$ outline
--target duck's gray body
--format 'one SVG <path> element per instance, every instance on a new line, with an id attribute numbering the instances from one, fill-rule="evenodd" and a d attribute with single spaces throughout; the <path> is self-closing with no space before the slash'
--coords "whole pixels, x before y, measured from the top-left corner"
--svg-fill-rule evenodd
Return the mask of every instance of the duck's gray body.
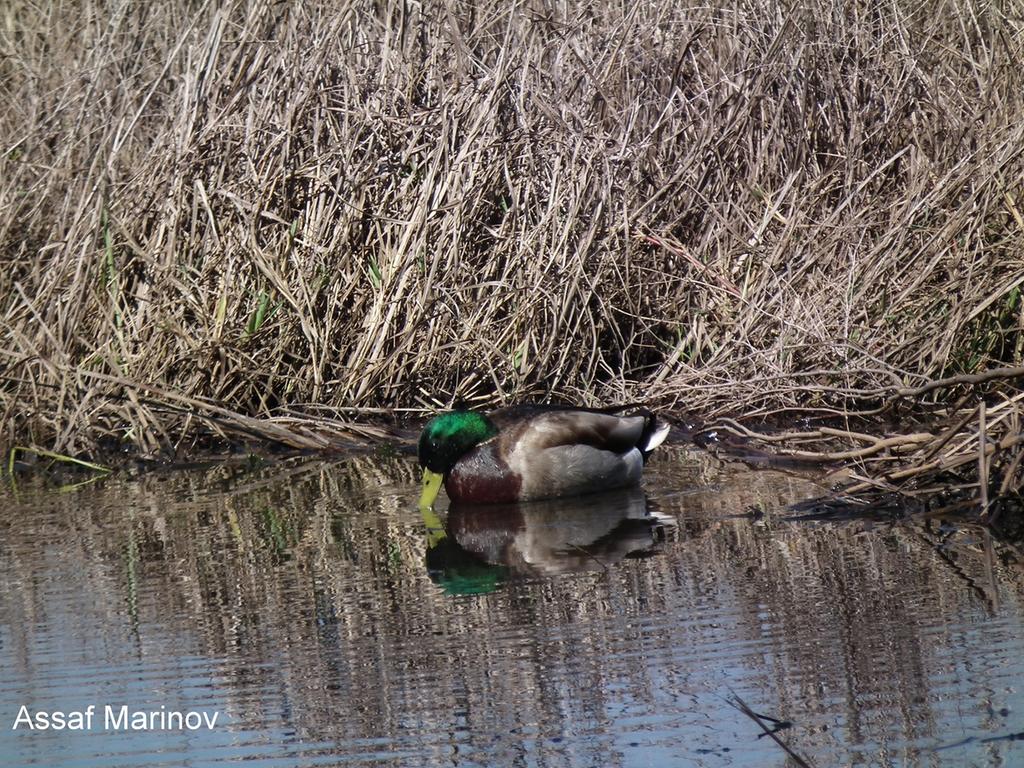
<path id="1" fill-rule="evenodd" d="M 465 453 L 445 476 L 445 489 L 452 501 L 468 503 L 496 503 L 570 496 L 636 485 L 640 481 L 646 456 L 666 438 L 669 427 L 649 412 L 615 413 L 578 409 L 529 406 L 504 410 L 488 415 L 499 433 Z"/>

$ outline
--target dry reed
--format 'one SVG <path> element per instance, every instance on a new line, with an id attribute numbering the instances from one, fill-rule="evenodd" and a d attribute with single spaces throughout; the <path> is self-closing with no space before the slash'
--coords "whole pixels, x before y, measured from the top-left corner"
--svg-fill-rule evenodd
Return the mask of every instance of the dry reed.
<path id="1" fill-rule="evenodd" d="M 737 436 L 749 444 L 766 448 L 772 456 L 788 460 L 837 466 L 835 490 L 828 496 L 799 505 L 817 515 L 833 513 L 844 516 L 855 510 L 861 513 L 880 510 L 923 512 L 933 516 L 971 510 L 984 523 L 995 525 L 1004 511 L 1014 513 L 1008 529 L 1014 529 L 1024 522 L 1024 427 L 1024 392 L 999 397 L 992 406 L 981 396 L 973 407 L 951 407 L 938 418 L 932 418 L 930 427 L 911 431 L 895 429 L 866 433 L 824 425 L 786 432 L 753 430 L 736 420 L 725 417 L 697 432 L 699 442 L 720 432 Z M 1019 540 L 1022 532 L 1018 530 L 1012 537 Z"/>
<path id="2" fill-rule="evenodd" d="M 671 0 L 616 4 L 525 2 L 225 2 L 137 4 L 11 0 L 0 20 L 0 409 L 4 442 L 81 455 L 120 444 L 147 455 L 174 454 L 214 431 L 261 434 L 307 448 L 322 440 L 288 419 L 286 409 L 309 403 L 347 409 L 431 408 L 460 399 L 478 404 L 547 396 L 590 402 L 641 400 L 707 415 L 783 416 L 792 409 L 844 415 L 876 409 L 895 393 L 921 388 L 917 403 L 949 397 L 950 388 L 926 389 L 936 379 L 1020 365 L 1024 333 L 1024 10 L 1018 2 L 835 2 L 830 5 L 733 0 L 719 6 Z M 1016 404 L 1015 379 L 1003 376 L 989 386 Z"/>

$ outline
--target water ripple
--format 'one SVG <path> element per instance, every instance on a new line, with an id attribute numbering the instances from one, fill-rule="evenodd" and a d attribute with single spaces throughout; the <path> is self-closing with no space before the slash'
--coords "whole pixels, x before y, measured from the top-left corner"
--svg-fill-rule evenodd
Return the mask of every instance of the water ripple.
<path id="1" fill-rule="evenodd" d="M 447 536 L 438 539 L 415 510 L 416 468 L 406 459 L 355 458 L 337 462 L 291 461 L 273 467 L 195 470 L 105 481 L 67 495 L 26 488 L 0 514 L 0 765 L 135 766 L 207 765 L 243 761 L 248 765 L 473 766 L 783 766 L 787 756 L 737 709 L 737 697 L 762 714 L 790 723 L 779 735 L 816 765 L 1005 765 L 1024 761 L 1020 740 L 1004 738 L 1024 729 L 1024 602 L 1020 569 L 982 557 L 976 536 L 953 548 L 926 527 L 774 522 L 787 502 L 816 492 L 812 479 L 700 465 L 700 459 L 669 457 L 652 463 L 645 493 L 476 516 L 450 512 Z M 193 730 L 11 730 L 19 711 L 75 711 L 90 706 L 218 714 L 216 727 Z M 768 513 L 756 522 L 742 514 L 752 504 Z"/>

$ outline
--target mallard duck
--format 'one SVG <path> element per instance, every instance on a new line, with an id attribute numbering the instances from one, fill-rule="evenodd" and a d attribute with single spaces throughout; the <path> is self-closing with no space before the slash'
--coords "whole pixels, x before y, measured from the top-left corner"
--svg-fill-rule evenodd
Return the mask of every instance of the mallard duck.
<path id="1" fill-rule="evenodd" d="M 429 507 L 437 497 L 442 481 L 452 502 L 477 504 L 514 502 L 576 495 L 638 484 L 646 458 L 666 438 L 670 426 L 642 408 L 629 411 L 599 410 L 553 406 L 518 406 L 486 415 L 472 410 L 457 410 L 434 417 L 426 424 L 418 443 L 419 463 L 425 468 L 420 507 Z"/>

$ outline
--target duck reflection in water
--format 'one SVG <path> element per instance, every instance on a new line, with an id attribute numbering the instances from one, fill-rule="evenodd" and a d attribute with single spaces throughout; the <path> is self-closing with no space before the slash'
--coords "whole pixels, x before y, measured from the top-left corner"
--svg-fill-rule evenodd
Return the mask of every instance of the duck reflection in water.
<path id="1" fill-rule="evenodd" d="M 655 553 L 676 527 L 675 519 L 651 512 L 646 496 L 641 489 L 634 487 L 599 494 L 521 503 L 478 506 L 453 504 L 443 525 L 430 509 L 421 508 L 428 530 L 427 567 L 432 579 L 451 593 L 476 593 L 490 591 L 512 576 L 539 576 L 581 571 L 601 570 L 628 557 L 644 557 Z"/>

